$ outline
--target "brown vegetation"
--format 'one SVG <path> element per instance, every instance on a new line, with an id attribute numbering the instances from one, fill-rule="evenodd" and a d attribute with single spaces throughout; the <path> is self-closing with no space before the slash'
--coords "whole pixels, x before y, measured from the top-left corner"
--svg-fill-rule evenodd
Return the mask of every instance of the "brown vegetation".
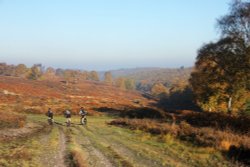
<path id="1" fill-rule="evenodd" d="M 20 78 L 0 76 L 0 98 L 1 102 L 0 105 L 7 106 L 13 110 L 17 112 L 38 113 L 45 113 L 49 107 L 56 113 L 60 114 L 66 109 L 70 109 L 74 113 L 78 113 L 80 107 L 82 106 L 91 114 L 97 113 L 94 110 L 95 108 L 106 107 L 117 109 L 128 107 L 134 107 L 139 105 L 133 102 L 134 99 L 139 99 L 142 104 L 146 106 L 154 101 L 144 98 L 139 92 L 121 90 L 111 85 L 104 84 L 99 82 L 86 81 L 82 82 L 65 84 L 56 80 L 54 81 L 49 81 L 45 80 L 41 81 L 29 80 Z"/>
<path id="2" fill-rule="evenodd" d="M 246 134 L 250 135 L 250 126 L 249 121 L 250 123 L 250 119 L 249 117 L 239 116 L 233 116 L 223 113 L 217 113 L 203 112 L 199 113 L 195 112 L 191 112 L 189 113 L 184 115 L 184 114 L 180 117 L 181 119 L 186 121 L 190 124 L 196 127 L 212 127 L 216 129 L 225 130 L 229 129 L 235 133 Z"/>
<path id="3" fill-rule="evenodd" d="M 20 128 L 24 126 L 26 120 L 26 116 L 18 114 L 12 112 L 0 111 L 0 116 L 1 114 L 0 121 L 0 128 Z"/>
<path id="4" fill-rule="evenodd" d="M 182 140 L 190 142 L 195 145 L 205 147 L 213 147 L 220 150 L 228 153 L 228 155 L 235 159 L 239 160 L 249 165 L 249 160 L 246 155 L 250 149 L 250 134 L 236 134 L 229 130 L 218 130 L 213 128 L 205 127 L 200 127 L 198 128 L 191 125 L 184 121 L 183 121 L 178 124 L 173 123 L 168 123 L 165 121 L 159 121 L 147 119 L 118 119 L 110 122 L 109 124 L 114 125 L 126 127 L 135 130 L 141 130 L 152 134 L 159 135 L 159 139 L 161 140 L 161 138 L 168 134 Z M 239 150 L 244 150 L 244 152 L 239 152 Z"/>
<path id="5" fill-rule="evenodd" d="M 82 153 L 80 152 L 76 149 L 75 150 L 71 150 L 69 157 L 68 157 L 70 161 L 70 166 L 81 167 L 86 167 L 86 163 L 85 165 L 86 162 L 84 161 L 85 159 L 83 157 Z"/>
<path id="6" fill-rule="evenodd" d="M 249 71 L 250 67 L 250 27 L 248 26 L 250 23 L 250 5 L 249 1 L 234 0 L 231 4 L 229 13 L 217 20 L 218 27 L 221 33 L 221 37 L 218 41 L 209 43 L 204 45 L 199 49 L 194 71 L 192 72 L 190 82 L 195 95 L 197 104 L 205 111 L 218 112 L 226 112 L 229 114 L 238 114 L 243 110 L 245 110 L 245 105 L 250 96 L 250 75 Z"/>

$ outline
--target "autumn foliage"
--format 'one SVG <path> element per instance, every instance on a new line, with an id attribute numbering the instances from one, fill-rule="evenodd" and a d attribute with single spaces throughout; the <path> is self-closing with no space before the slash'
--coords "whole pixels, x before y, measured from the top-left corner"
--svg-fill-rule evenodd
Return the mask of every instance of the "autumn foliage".
<path id="1" fill-rule="evenodd" d="M 250 67 L 250 26 L 249 28 L 250 20 L 250 2 L 234 1 L 231 5 L 231 10 L 228 15 L 223 16 L 222 18 L 218 20 L 218 26 L 221 31 L 221 38 L 217 42 L 213 42 L 205 45 L 199 49 L 194 71 L 190 80 L 196 99 L 197 104 L 205 111 L 218 112 L 226 112 L 230 114 L 238 114 L 245 109 L 245 105 L 248 98 L 250 98 L 250 75 L 249 71 Z"/>
<path id="2" fill-rule="evenodd" d="M 11 112 L 5 111 L 0 111 L 1 116 L 0 119 L 0 128 L 20 128 L 24 126 L 25 125 L 26 117 L 27 116 Z"/>

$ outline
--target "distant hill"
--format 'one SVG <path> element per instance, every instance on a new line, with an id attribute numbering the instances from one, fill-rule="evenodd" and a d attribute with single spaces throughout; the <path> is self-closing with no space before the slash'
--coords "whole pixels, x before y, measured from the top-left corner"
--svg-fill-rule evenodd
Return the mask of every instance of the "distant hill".
<path id="1" fill-rule="evenodd" d="M 133 79 L 134 79 L 137 84 L 137 85 L 141 83 L 144 84 L 151 85 L 151 86 L 156 83 L 161 83 L 170 88 L 174 84 L 181 82 L 187 84 L 191 74 L 193 67 L 188 67 L 190 68 L 137 68 L 127 69 L 111 70 L 112 75 L 114 78 L 123 77 L 127 77 Z M 103 76 L 104 72 L 100 72 L 100 76 Z"/>
<path id="2" fill-rule="evenodd" d="M 112 74 L 114 77 L 129 76 L 140 73 L 146 72 L 150 72 L 158 70 L 162 70 L 165 68 L 150 67 L 147 67 L 143 68 L 132 68 L 128 69 L 124 68 L 124 69 L 111 70 Z"/>

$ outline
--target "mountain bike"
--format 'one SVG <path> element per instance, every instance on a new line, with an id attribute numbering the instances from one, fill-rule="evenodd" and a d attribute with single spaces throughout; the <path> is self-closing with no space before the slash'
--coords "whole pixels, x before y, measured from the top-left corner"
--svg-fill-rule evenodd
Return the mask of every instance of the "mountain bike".
<path id="1" fill-rule="evenodd" d="M 54 120 L 50 117 L 48 119 L 48 123 L 49 125 L 53 125 Z"/>
<path id="2" fill-rule="evenodd" d="M 66 123 L 67 128 L 68 127 L 71 126 L 71 119 L 69 118 L 67 118 Z"/>
<path id="3" fill-rule="evenodd" d="M 86 115 L 82 115 L 80 123 L 83 125 L 86 125 L 87 123 L 87 119 Z"/>

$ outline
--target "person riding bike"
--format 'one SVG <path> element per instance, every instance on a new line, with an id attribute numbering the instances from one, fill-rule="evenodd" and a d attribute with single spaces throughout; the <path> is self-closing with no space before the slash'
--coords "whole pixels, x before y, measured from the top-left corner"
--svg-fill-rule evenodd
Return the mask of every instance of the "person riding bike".
<path id="1" fill-rule="evenodd" d="M 64 115 L 66 119 L 67 126 L 70 126 L 71 122 L 71 112 L 68 110 L 66 110 L 64 114 Z"/>
<path id="2" fill-rule="evenodd" d="M 46 114 L 48 117 L 48 122 L 51 126 L 52 125 L 54 121 L 53 118 L 53 113 L 51 109 L 52 108 L 49 108 L 47 113 Z"/>
<path id="3" fill-rule="evenodd" d="M 80 122 L 83 126 L 84 123 L 85 125 L 87 121 L 86 114 L 87 116 L 87 111 L 83 109 L 85 108 L 81 107 L 80 110 L 79 115 L 81 115 Z"/>

